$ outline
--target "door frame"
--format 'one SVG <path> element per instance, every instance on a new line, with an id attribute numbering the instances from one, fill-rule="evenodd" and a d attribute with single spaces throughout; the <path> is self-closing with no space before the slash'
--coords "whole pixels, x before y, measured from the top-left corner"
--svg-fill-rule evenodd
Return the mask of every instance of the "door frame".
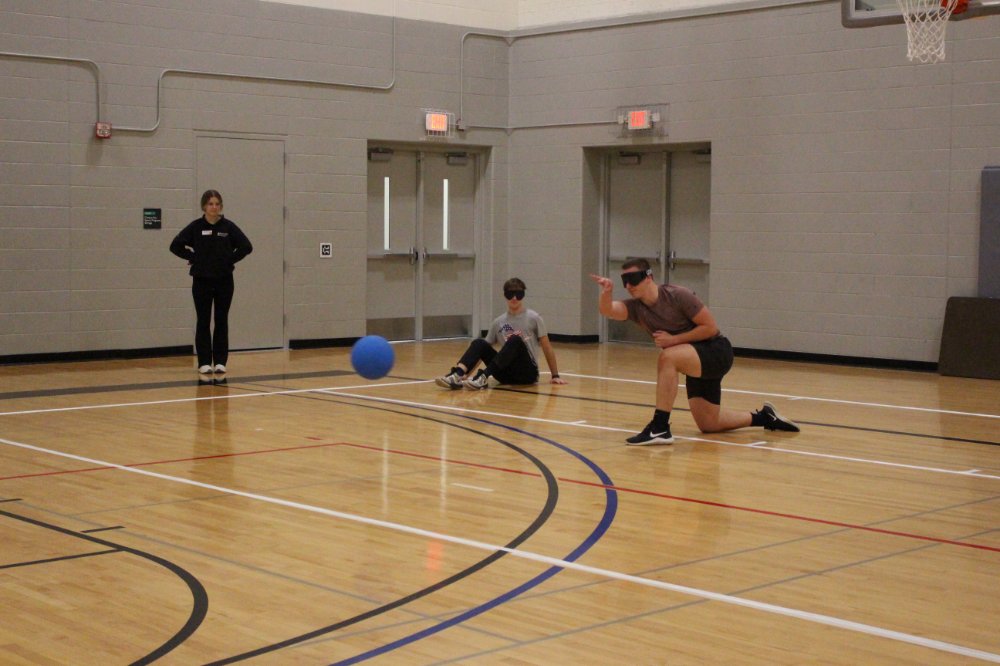
<path id="1" fill-rule="evenodd" d="M 427 144 L 369 140 L 365 149 L 370 156 L 373 150 L 384 149 L 415 154 L 417 171 L 414 246 L 414 250 L 419 256 L 414 269 L 414 340 L 420 341 L 425 339 L 424 324 L 425 311 L 424 304 L 424 279 L 428 255 L 424 252 L 425 157 L 429 154 L 439 155 L 464 153 L 473 161 L 472 184 L 473 238 L 473 277 L 470 319 L 470 332 L 474 338 L 481 327 L 480 305 L 481 301 L 481 289 L 487 269 L 483 260 L 485 239 L 489 237 L 485 229 L 488 220 L 487 207 L 488 168 L 492 153 L 489 147 L 456 145 L 443 143 Z M 366 167 L 366 180 L 369 171 Z"/>
<path id="2" fill-rule="evenodd" d="M 205 183 L 201 181 L 201 159 L 199 155 L 199 143 L 202 139 L 213 140 L 268 142 L 279 144 L 281 148 L 280 212 L 281 265 L 279 273 L 280 279 L 280 324 L 274 320 L 271 324 L 276 328 L 280 326 L 280 340 L 272 340 L 262 344 L 251 343 L 248 347 L 238 339 L 247 328 L 239 325 L 240 313 L 245 311 L 245 306 L 236 307 L 241 289 L 239 273 L 249 271 L 256 254 L 249 255 L 246 265 L 242 262 L 236 267 L 237 295 L 234 299 L 234 306 L 230 313 L 230 351 L 248 351 L 258 349 L 283 349 L 288 347 L 288 327 L 286 305 L 286 278 L 285 271 L 287 244 L 286 166 L 287 160 L 287 137 L 281 134 L 247 133 L 203 130 L 194 132 L 193 139 L 194 166 L 192 179 L 193 203 L 196 208 Z M 238 214 L 233 219 L 248 236 L 258 252 L 272 250 L 267 244 L 255 239 L 252 229 L 248 231 L 247 222 L 241 221 L 242 215 Z M 209 187 L 219 190 L 224 200 L 228 199 L 225 185 L 216 181 Z M 243 318 L 257 322 L 257 316 Z M 234 173 L 240 173 L 242 169 L 233 169 Z M 228 213 L 224 204 L 223 214 Z M 202 214 L 199 208 L 195 215 Z"/>
<path id="3" fill-rule="evenodd" d="M 660 240 L 654 256 L 648 258 L 655 271 L 655 277 L 662 282 L 668 280 L 674 259 L 670 255 L 671 240 L 670 236 L 672 196 L 672 154 L 682 152 L 711 153 L 711 143 L 660 144 L 639 146 L 631 145 L 619 145 L 588 148 L 598 154 L 599 171 L 597 196 L 599 209 L 596 218 L 598 226 L 598 274 L 606 275 L 612 262 L 624 258 L 612 257 L 610 252 L 611 220 L 611 160 L 617 158 L 621 153 L 641 155 L 660 152 L 664 155 L 662 180 L 663 194 L 661 201 Z M 607 343 L 609 334 L 609 320 L 605 317 L 598 317 L 598 340 Z M 608 276 L 614 279 L 618 276 Z M 703 265 L 708 266 L 707 260 Z"/>

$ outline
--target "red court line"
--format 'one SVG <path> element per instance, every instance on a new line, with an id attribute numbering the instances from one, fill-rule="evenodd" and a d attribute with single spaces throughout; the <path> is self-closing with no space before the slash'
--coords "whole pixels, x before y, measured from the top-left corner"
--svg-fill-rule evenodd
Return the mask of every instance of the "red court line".
<path id="1" fill-rule="evenodd" d="M 852 529 L 961 547 L 977 549 L 1000 553 L 1000 548 L 986 545 L 952 540 L 849 523 L 761 509 L 674 495 L 652 491 L 622 487 L 562 477 L 558 477 L 559 481 L 598 488 L 613 490 L 619 492 L 643 495 L 678 501 L 795 520 L 837 527 Z M 514 470 L 475 463 L 448 459 L 443 459 L 439 457 L 344 442 L 342 446 L 378 451 L 460 465 L 540 477 L 539 473 Z"/>
<path id="2" fill-rule="evenodd" d="M 581 481 L 570 479 L 559 479 L 567 482 L 625 492 L 652 496 L 667 499 L 765 515 L 871 532 L 969 548 L 979 549 L 1000 553 L 1000 548 L 986 545 L 952 540 L 855 524 L 812 517 L 728 504 L 649 491 L 610 486 L 593 482 Z"/>
<path id="3" fill-rule="evenodd" d="M 458 465 L 508 473 L 524 475 L 536 477 L 541 477 L 541 473 L 487 465 L 483 464 L 451 459 L 443 459 L 441 457 L 398 450 L 388 449 L 384 449 L 380 447 L 343 442 L 342 446 L 367 450 L 378 452 L 385 452 L 407 457 L 411 457 L 439 462 L 445 462 Z"/>
<path id="4" fill-rule="evenodd" d="M 129 464 L 122 465 L 122 467 L 142 467 L 174 463 L 225 458 L 300 450 L 331 447 L 341 445 L 345 443 L 323 443 L 325 444 L 307 445 L 235 453 L 221 454 L 172 459 Z M 109 466 L 83 468 L 64 470 L 0 477 L 0 481 L 69 474 L 98 471 L 113 470 L 118 468 Z"/>
<path id="5" fill-rule="evenodd" d="M 849 523 L 717 502 L 650 491 L 603 484 L 558 476 L 559 481 L 580 485 L 683 502 L 825 525 L 962 547 L 1000 553 L 1000 548 L 986 545 L 952 540 Z M 234 453 L 192 457 L 121 465 L 125 467 L 141 467 L 173 463 L 254 455 L 341 446 L 453 464 L 507 473 L 541 477 L 539 473 L 439 457 L 430 455 L 345 442 L 330 442 L 317 444 Z M 108 466 L 0 477 L 0 481 L 97 471 L 112 470 L 117 468 Z M 319 440 L 319 437 L 307 437 L 312 440 Z"/>

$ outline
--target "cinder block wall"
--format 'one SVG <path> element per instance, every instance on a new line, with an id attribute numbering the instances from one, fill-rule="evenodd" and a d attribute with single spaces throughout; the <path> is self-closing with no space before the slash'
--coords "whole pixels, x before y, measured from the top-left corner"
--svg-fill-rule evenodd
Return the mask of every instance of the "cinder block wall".
<path id="1" fill-rule="evenodd" d="M 711 308 L 739 347 L 921 361 L 936 361 L 946 299 L 976 294 L 979 169 L 1000 162 L 1000 41 L 996 16 L 949 25 L 948 60 L 932 66 L 906 62 L 903 27 L 843 30 L 835 2 L 527 37 L 506 41 L 474 37 L 467 40 L 460 99 L 459 56 L 463 28 L 413 20 L 397 20 L 397 76 L 390 91 L 374 89 L 392 79 L 390 18 L 245 0 L 207 0 L 196 7 L 161 0 L 142 4 L 10 1 L 0 6 L 0 52 L 91 59 L 100 65 L 103 117 L 119 127 L 151 128 L 156 121 L 156 81 L 163 67 L 272 78 L 286 82 L 176 74 L 163 80 L 159 127 L 154 131 L 118 131 L 104 144 L 94 138 L 96 75 L 88 65 L 0 56 L 0 355 L 172 346 L 191 343 L 190 282 L 165 249 L 170 236 L 196 214 L 194 137 L 199 132 L 283 134 L 286 138 L 286 334 L 289 339 L 350 337 L 364 333 L 365 151 L 368 141 L 421 142 L 420 109 L 464 107 L 469 129 L 453 141 L 490 151 L 480 315 L 486 321 L 502 305 L 494 289 L 509 273 L 523 276 L 554 334 L 595 334 L 596 291 L 585 281 L 595 262 L 596 218 L 586 181 L 594 177 L 584 149 L 627 143 L 608 122 L 617 106 L 639 103 L 669 104 L 667 141 L 712 143 Z M 143 233 L 135 216 L 152 199 L 163 203 L 164 231 Z M 336 239 L 335 262 L 314 256 L 317 236 Z"/>
<path id="2" fill-rule="evenodd" d="M 548 123 L 599 121 L 618 105 L 667 103 L 669 142 L 711 142 L 711 305 L 724 330 L 738 347 L 870 358 L 936 362 L 947 297 L 976 295 L 979 176 L 982 166 L 1000 163 L 1000 16 L 954 23 L 948 27 L 948 60 L 934 65 L 912 65 L 907 60 L 903 26 L 847 30 L 840 26 L 839 4 L 833 2 L 517 39 L 511 49 L 511 125 L 541 127 L 512 133 L 511 225 L 522 230 L 511 238 L 510 255 L 532 257 L 528 277 L 573 285 L 589 265 L 574 266 L 580 239 L 597 234 L 595 215 L 581 214 L 579 189 L 587 171 L 582 148 L 619 143 L 606 125 L 545 128 Z M 545 304 L 559 331 L 586 320 L 586 311 L 596 306 L 596 293 L 564 289 Z"/>
<path id="3" fill-rule="evenodd" d="M 290 340 L 345 338 L 365 333 L 366 182 L 368 141 L 423 143 L 422 109 L 458 109 L 461 26 L 397 19 L 393 75 L 393 18 L 247 0 L 209 0 L 191 5 L 161 0 L 132 5 L 116 2 L 5 2 L 0 7 L 0 64 L 0 164 L 3 171 L 0 194 L 0 356 L 191 345 L 193 316 L 189 276 L 167 247 L 174 234 L 198 214 L 195 138 L 201 134 L 280 137 L 285 148 L 285 336 Z M 495 40 L 468 47 L 465 104 L 479 117 L 503 128 L 507 122 L 507 44 Z M 486 147 L 507 141 L 503 130 L 478 130 L 455 136 L 451 142 Z M 162 208 L 163 230 L 142 231 L 141 210 L 150 204 Z M 94 139 L 98 90 L 101 97 L 100 119 L 114 124 L 111 140 Z M 315 251 L 319 240 L 334 241 L 334 261 L 319 259 Z M 164 75 L 158 108 L 157 87 L 163 69 L 198 71 Z M 501 226 L 494 211 L 488 233 Z M 13 57 L 9 54 L 34 54 L 42 58 Z"/>

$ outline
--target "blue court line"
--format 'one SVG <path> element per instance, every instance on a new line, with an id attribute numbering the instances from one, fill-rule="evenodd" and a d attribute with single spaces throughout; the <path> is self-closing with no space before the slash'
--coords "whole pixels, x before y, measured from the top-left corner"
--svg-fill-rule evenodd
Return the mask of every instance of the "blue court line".
<path id="1" fill-rule="evenodd" d="M 336 662 L 331 666 L 345 666 L 358 663 L 387 653 L 440 632 L 487 612 L 537 586 L 562 571 L 563 567 L 553 566 L 542 573 L 511 590 L 445 621 L 350 658 Z M 606 507 L 601 520 L 588 537 L 563 560 L 569 562 L 575 561 L 596 544 L 609 529 L 617 512 L 618 496 L 610 477 L 595 463 L 580 453 L 566 446 L 552 440 L 516 427 L 470 416 L 458 415 L 463 418 L 507 429 L 517 433 L 543 441 L 575 457 L 589 467 L 605 487 Z"/>

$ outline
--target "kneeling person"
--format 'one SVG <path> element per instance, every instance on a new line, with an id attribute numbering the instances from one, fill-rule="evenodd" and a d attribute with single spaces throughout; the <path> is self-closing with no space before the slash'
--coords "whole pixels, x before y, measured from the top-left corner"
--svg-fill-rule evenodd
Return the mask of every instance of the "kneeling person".
<path id="1" fill-rule="evenodd" d="M 600 287 L 599 312 L 612 320 L 632 320 L 650 334 L 659 352 L 657 366 L 656 407 L 652 420 L 641 432 L 625 441 L 630 445 L 668 444 L 673 442 L 669 420 L 678 389 L 678 372 L 686 375 L 686 386 L 691 413 L 701 432 L 710 433 L 751 426 L 798 433 L 799 426 L 779 415 L 772 404 L 765 402 L 761 409 L 755 412 L 730 410 L 721 408 L 721 381 L 732 366 L 734 357 L 731 343 L 721 333 L 712 313 L 690 289 L 674 284 L 656 284 L 648 260 L 639 258 L 626 261 L 622 266 L 621 279 L 631 298 L 621 301 L 612 299 L 613 282 L 606 276 L 590 275 Z"/>

